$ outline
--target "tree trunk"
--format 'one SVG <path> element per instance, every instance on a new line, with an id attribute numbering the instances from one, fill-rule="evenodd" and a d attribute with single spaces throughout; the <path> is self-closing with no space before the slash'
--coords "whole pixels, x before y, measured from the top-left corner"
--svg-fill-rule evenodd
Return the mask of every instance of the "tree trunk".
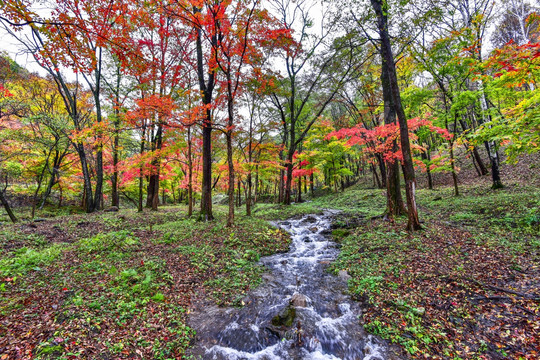
<path id="1" fill-rule="evenodd" d="M 377 155 L 376 157 L 377 159 L 381 175 L 382 184 L 378 187 L 381 188 L 381 189 L 386 187 L 387 178 L 386 169 L 385 163 L 383 158 L 381 155 Z M 386 118 L 385 116 L 385 120 L 386 122 Z M 394 121 L 395 123 L 395 119 L 394 117 Z"/>
<path id="2" fill-rule="evenodd" d="M 235 191 L 235 178 L 233 158 L 232 137 L 232 130 L 228 130 L 226 134 L 227 148 L 227 159 L 229 176 L 228 185 L 228 210 L 227 227 L 231 227 L 234 225 L 235 207 Z"/>
<path id="3" fill-rule="evenodd" d="M 139 169 L 139 183 L 138 190 L 139 194 L 138 195 L 138 212 L 142 212 L 143 210 L 143 189 L 144 181 L 143 170 L 143 166 L 141 165 Z M 141 138 L 140 153 L 140 155 L 144 154 L 145 146 L 146 127 L 143 123 L 142 131 L 143 130 Z"/>
<path id="4" fill-rule="evenodd" d="M 118 173 L 119 153 L 118 149 L 119 145 L 119 121 L 115 119 L 114 124 L 114 130 L 113 151 L 113 173 L 111 179 L 112 192 L 111 197 L 111 206 L 115 207 L 119 207 L 118 177 L 119 179 Z"/>
<path id="5" fill-rule="evenodd" d="M 495 189 L 504 188 L 500 177 L 499 164 L 499 157 L 497 147 L 494 141 L 486 141 L 485 146 L 489 156 L 491 164 L 492 182 L 492 188 Z M 489 109 L 489 105 L 487 101 L 485 93 L 483 90 L 483 83 L 479 80 L 482 93 L 480 99 L 481 106 L 483 118 L 483 122 L 491 121 L 491 115 L 488 113 Z"/>
<path id="6" fill-rule="evenodd" d="M 492 188 L 495 189 L 503 188 L 504 187 L 501 180 L 500 176 L 498 156 L 498 152 L 495 143 L 493 142 L 486 141 L 485 144 L 486 149 L 490 156 L 492 179 Z"/>
<path id="7" fill-rule="evenodd" d="M 403 215 L 407 213 L 401 193 L 399 163 L 397 160 L 389 160 L 386 164 L 386 177 L 387 203 L 386 216 L 391 222 L 395 216 Z M 384 114 L 384 121 L 386 125 L 392 124 L 396 124 L 396 113 L 389 80 L 388 69 L 383 66 L 381 76 L 381 82 L 383 86 Z M 394 153 L 398 151 L 398 146 L 397 141 L 393 140 L 391 151 Z"/>
<path id="8" fill-rule="evenodd" d="M 155 176 L 156 175 L 152 174 L 148 176 L 147 191 L 146 203 L 145 207 L 148 208 L 152 208 L 153 198 L 154 198 L 155 180 Z"/>
<path id="9" fill-rule="evenodd" d="M 284 198 L 283 202 L 286 206 L 291 204 L 292 184 L 293 162 L 292 155 L 288 156 L 288 161 L 286 167 L 286 178 L 285 185 Z"/>
<path id="10" fill-rule="evenodd" d="M 373 175 L 373 182 L 374 186 L 375 186 L 380 189 L 381 187 L 382 189 L 382 185 L 377 172 L 376 170 L 376 166 L 373 164 L 371 164 L 371 167 Z"/>
<path id="11" fill-rule="evenodd" d="M 296 202 L 299 203 L 303 202 L 302 201 L 302 196 L 301 198 L 302 191 L 302 187 L 301 176 L 298 177 L 297 185 L 298 189 Z"/>
<path id="12" fill-rule="evenodd" d="M 39 209 L 42 210 L 46 202 L 52 191 L 53 186 L 56 184 L 56 180 L 59 175 L 59 165 L 56 160 L 56 156 L 54 161 L 48 184 L 44 194 L 42 198 L 41 203 Z"/>
<path id="13" fill-rule="evenodd" d="M 457 126 L 457 115 L 455 118 L 453 135 L 454 135 L 450 141 L 450 153 L 451 169 L 454 187 L 454 194 L 455 196 L 459 196 L 459 192 L 457 174 L 455 165 L 454 148 L 454 139 L 456 138 Z M 446 127 L 449 132 L 448 125 L 446 123 Z"/>
<path id="14" fill-rule="evenodd" d="M 0 188 L 0 201 L 2 204 L 10 219 L 15 224 L 18 220 L 14 213 L 13 212 L 6 197 L 5 196 L 5 192 L 7 188 L 7 175 L 5 178 L 6 183 L 6 187 L 2 191 Z"/>
<path id="15" fill-rule="evenodd" d="M 429 190 L 433 190 L 433 181 L 429 163 L 430 160 L 431 162 L 430 150 L 429 148 L 427 149 L 421 153 L 422 159 L 427 160 L 428 160 L 428 164 L 426 164 L 426 169 L 428 184 L 428 188 Z"/>
<path id="16" fill-rule="evenodd" d="M 43 180 L 45 174 L 45 170 L 48 168 L 50 155 L 52 154 L 52 150 L 51 148 L 47 157 L 46 162 L 37 180 L 38 184 L 33 196 L 32 206 L 31 213 L 31 218 L 34 219 L 36 206 L 37 206 L 38 200 L 39 191 L 40 191 Z"/>
<path id="17" fill-rule="evenodd" d="M 478 172 L 479 176 L 487 175 L 488 171 L 480 155 L 476 146 L 475 145 L 472 149 L 471 154 L 472 154 L 473 162 L 475 162 L 475 168 L 477 165 L 478 169 Z M 464 119 L 460 118 L 459 121 L 461 125 L 464 132 L 465 132 L 469 129 L 468 128 L 467 124 Z"/>
<path id="18" fill-rule="evenodd" d="M 193 173 L 192 152 L 191 127 L 189 125 L 188 130 L 188 217 L 191 217 L 193 212 L 193 176 L 192 171 Z"/>
<path id="19" fill-rule="evenodd" d="M 211 111 L 209 107 L 212 102 L 216 71 L 215 69 L 208 72 L 203 60 L 202 37 L 202 29 L 196 25 L 196 44 L 197 66 L 197 74 L 199 85 L 202 95 L 202 101 L 206 109 L 202 127 L 202 181 L 201 208 L 199 220 L 206 221 L 211 221 L 214 219 L 212 211 L 212 138 L 212 120 Z M 212 35 L 211 42 L 214 49 L 218 48 L 218 43 L 216 35 Z M 194 7 L 195 14 L 200 13 L 200 8 Z M 205 80 L 205 74 L 208 74 L 208 81 Z"/>
<path id="20" fill-rule="evenodd" d="M 407 120 L 401 102 L 400 93 L 390 39 L 387 21 L 387 10 L 383 11 L 383 0 L 371 0 L 372 5 L 378 19 L 378 28 L 381 39 L 381 47 L 382 67 L 387 69 L 386 73 L 389 87 L 399 124 L 401 148 L 403 157 L 403 164 L 407 204 L 408 221 L 407 230 L 412 230 L 422 229 L 419 221 L 416 203 L 416 184 L 413 164 L 410 146 Z"/>
<path id="21" fill-rule="evenodd" d="M 256 204 L 258 201 L 259 192 L 261 191 L 262 184 L 259 184 L 259 166 L 257 163 L 255 170 L 255 188 L 254 195 L 253 204 Z"/>
<path id="22" fill-rule="evenodd" d="M 81 166 L 83 174 L 84 200 L 85 212 L 90 213 L 95 210 L 95 205 L 93 199 L 92 192 L 92 188 L 86 155 L 83 144 L 76 144 L 76 149 L 78 153 L 80 162 L 81 162 Z"/>
<path id="23" fill-rule="evenodd" d="M 159 202 L 160 177 L 161 163 L 161 156 L 162 140 L 163 126 L 160 118 L 157 130 L 156 139 L 156 144 L 155 149 L 157 153 L 157 156 L 155 156 L 153 163 L 155 174 L 153 175 L 154 179 L 153 187 L 152 208 L 153 212 L 158 210 Z"/>
<path id="24" fill-rule="evenodd" d="M 202 186 L 200 219 L 204 221 L 209 221 L 213 220 L 212 207 L 212 173 L 211 168 L 212 164 L 211 143 L 211 135 L 212 129 L 211 124 L 210 111 L 207 111 L 207 115 L 205 121 L 202 131 L 203 142 L 202 155 L 203 164 L 202 168 L 203 172 Z"/>
<path id="25" fill-rule="evenodd" d="M 247 189 L 246 208 L 246 216 L 251 216 L 252 196 L 252 177 L 251 170 L 250 170 L 247 175 Z"/>

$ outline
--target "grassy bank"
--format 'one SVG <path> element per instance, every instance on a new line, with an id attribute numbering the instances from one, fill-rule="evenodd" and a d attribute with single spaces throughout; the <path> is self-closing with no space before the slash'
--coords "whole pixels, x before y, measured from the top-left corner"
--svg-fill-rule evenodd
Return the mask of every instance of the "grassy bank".
<path id="1" fill-rule="evenodd" d="M 453 197 L 451 188 L 443 188 L 434 191 L 422 190 L 417 195 L 425 230 L 411 234 L 404 231 L 406 219 L 398 219 L 394 224 L 380 220 L 368 221 L 334 231 L 334 236 L 342 245 L 342 252 L 331 268 L 335 272 L 346 269 L 352 277 L 349 283 L 350 292 L 367 306 L 362 318 L 368 331 L 398 344 L 413 358 L 468 359 L 538 359 L 540 332 L 538 327 L 540 291 L 539 281 L 540 223 L 540 190 L 517 185 L 501 191 L 493 191 L 481 186 L 463 187 L 461 197 Z M 376 203 L 385 200 L 379 191 L 357 188 L 348 190 L 342 196 L 350 213 L 365 214 L 367 219 L 373 211 L 373 206 L 362 200 L 371 196 Z"/>

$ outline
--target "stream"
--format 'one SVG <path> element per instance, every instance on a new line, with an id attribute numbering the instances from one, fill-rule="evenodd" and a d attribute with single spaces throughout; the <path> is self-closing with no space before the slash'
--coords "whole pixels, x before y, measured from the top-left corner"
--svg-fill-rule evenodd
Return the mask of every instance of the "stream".
<path id="1" fill-rule="evenodd" d="M 260 262 L 270 271 L 263 275 L 263 284 L 248 294 L 244 301 L 246 305 L 242 309 L 232 308 L 206 307 L 203 312 L 193 314 L 191 322 L 197 333 L 197 343 L 192 351 L 196 358 L 223 360 L 259 359 L 264 360 L 291 359 L 306 359 L 381 360 L 387 358 L 387 351 L 381 340 L 365 333 L 359 321 L 360 305 L 345 294 L 348 275 L 343 271 L 337 277 L 324 270 L 337 256 L 339 252 L 337 244 L 329 240 L 334 212 L 325 210 L 321 215 L 308 215 L 301 218 L 273 223 L 291 234 L 292 240 L 289 252 L 261 258 Z"/>

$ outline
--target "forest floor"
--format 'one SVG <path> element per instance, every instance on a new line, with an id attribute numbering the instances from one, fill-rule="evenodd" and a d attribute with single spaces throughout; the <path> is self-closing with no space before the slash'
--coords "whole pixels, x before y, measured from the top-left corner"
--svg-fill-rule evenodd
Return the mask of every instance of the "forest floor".
<path id="1" fill-rule="evenodd" d="M 61 216 L 42 221 L 3 226 L 0 232 L 0 359 L 24 359 L 37 358 L 68 359 L 73 358 L 96 359 L 137 358 L 148 359 L 163 359 L 180 358 L 195 334 L 186 324 L 189 307 L 197 295 L 210 297 L 219 305 L 238 305 L 246 291 L 259 283 L 263 269 L 256 264 L 260 256 L 288 250 L 289 236 L 270 226 L 265 219 L 238 216 L 235 229 L 225 229 L 225 208 L 215 209 L 216 222 L 207 223 L 185 218 L 184 207 L 166 207 L 157 212 L 136 213 L 133 209 L 117 212 Z"/>
<path id="2" fill-rule="evenodd" d="M 66 215 L 2 226 L 0 232 L 0 359 L 112 359 L 123 358 L 158 359 L 181 358 L 195 335 L 186 324 L 190 309 L 202 296 L 222 305 L 240 306 L 245 293 L 260 283 L 263 269 L 256 264 L 260 256 L 287 250 L 289 241 L 288 235 L 268 225 L 267 220 L 287 218 L 328 208 L 344 211 L 336 220 L 333 236 L 342 246 L 341 253 L 329 271 L 347 270 L 352 277 L 349 283 L 350 293 L 364 305 L 362 320 L 367 330 L 401 346 L 404 357 L 442 359 L 538 359 L 540 344 L 540 193 L 537 163 L 527 164 L 529 171 L 504 180 L 506 188 L 494 191 L 489 188 L 489 178 L 464 177 L 459 198 L 453 195 L 453 188 L 442 178 L 436 178 L 436 190 L 418 190 L 418 202 L 424 230 L 410 234 L 404 231 L 406 218 L 398 218 L 393 224 L 379 218 L 386 204 L 383 190 L 368 188 L 366 180 L 342 193 L 330 194 L 288 207 L 269 204 L 258 204 L 251 219 L 239 214 L 234 229 L 225 228 L 225 208 L 216 206 L 216 222 L 204 223 L 185 218 L 185 207 L 170 206 L 140 214 L 131 209 L 93 214 Z"/>

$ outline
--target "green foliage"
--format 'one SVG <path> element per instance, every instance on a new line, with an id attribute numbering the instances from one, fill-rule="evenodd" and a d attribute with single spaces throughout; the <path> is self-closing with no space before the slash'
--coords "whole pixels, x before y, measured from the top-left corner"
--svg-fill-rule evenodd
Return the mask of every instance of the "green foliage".
<path id="1" fill-rule="evenodd" d="M 31 270 L 39 271 L 43 267 L 49 265 L 59 258 L 66 246 L 56 244 L 49 247 L 39 250 L 32 249 L 24 247 L 16 251 L 12 257 L 0 259 L 0 274 L 6 277 L 20 275 L 24 274 Z"/>
<path id="2" fill-rule="evenodd" d="M 80 251 L 89 254 L 95 254 L 113 251 L 114 250 L 127 250 L 138 244 L 139 240 L 128 230 L 121 230 L 116 232 L 102 233 L 98 234 L 90 238 L 79 240 L 78 247 Z"/>
<path id="3" fill-rule="evenodd" d="M 150 260 L 145 262 L 142 266 L 135 268 L 129 268 L 120 272 L 114 281 L 117 286 L 114 289 L 115 292 L 128 294 L 142 299 L 150 297 L 157 301 L 164 301 L 164 295 L 157 292 L 157 289 L 164 285 L 168 279 L 168 275 L 164 268 L 163 264 L 158 263 L 160 262 Z"/>
<path id="4" fill-rule="evenodd" d="M 22 164 L 20 162 L 8 161 L 4 164 L 3 163 L 3 168 L 0 168 L 0 172 L 1 172 L 13 178 L 17 178 L 21 176 L 23 172 L 24 168 Z"/>

